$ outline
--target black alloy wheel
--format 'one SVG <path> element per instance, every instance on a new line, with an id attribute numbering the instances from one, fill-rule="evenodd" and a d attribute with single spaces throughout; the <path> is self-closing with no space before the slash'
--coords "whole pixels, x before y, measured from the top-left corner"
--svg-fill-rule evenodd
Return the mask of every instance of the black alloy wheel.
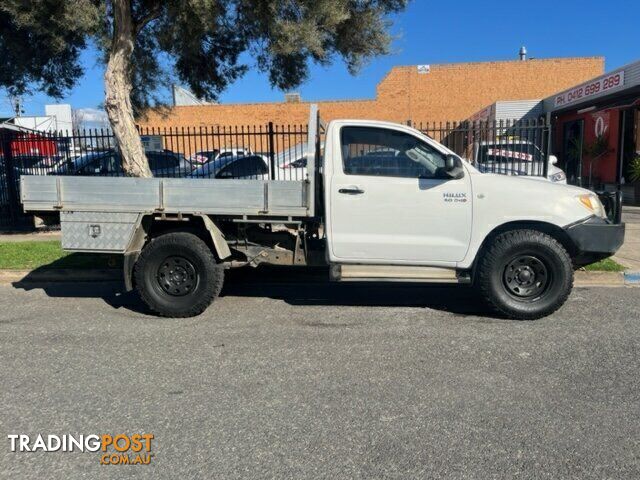
<path id="1" fill-rule="evenodd" d="M 504 270 L 503 276 L 503 280 L 506 290 L 515 297 L 527 301 L 532 301 L 544 294 L 547 288 L 551 285 L 552 281 L 549 271 L 543 260 L 533 255 L 518 255 L 507 264 Z"/>
<path id="2" fill-rule="evenodd" d="M 196 288 L 199 279 L 199 275 L 194 266 L 190 261 L 183 257 L 177 256 L 170 256 L 163 260 L 159 266 L 156 278 L 161 289 L 171 296 L 183 296 L 188 294 Z"/>
<path id="3" fill-rule="evenodd" d="M 214 300 L 221 290 L 224 278 L 224 267 L 218 263 L 210 247 L 197 234 L 182 231 L 166 233 L 151 240 L 143 249 L 134 268 L 135 284 L 141 298 L 150 309 L 162 316 L 171 317 L 190 317 L 202 313 Z"/>

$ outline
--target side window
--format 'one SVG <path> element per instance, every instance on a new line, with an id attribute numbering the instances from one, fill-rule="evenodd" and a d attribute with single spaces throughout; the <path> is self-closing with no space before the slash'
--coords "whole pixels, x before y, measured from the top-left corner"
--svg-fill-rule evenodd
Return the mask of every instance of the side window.
<path id="1" fill-rule="evenodd" d="M 212 150 L 214 151 L 202 152 L 201 155 L 202 155 L 208 160 L 206 161 L 211 161 L 215 160 L 217 155 L 219 154 L 218 150 Z"/>
<path id="2" fill-rule="evenodd" d="M 251 156 L 247 157 L 244 157 L 234 161 L 222 169 L 220 171 L 215 177 L 222 178 L 245 177 L 257 177 L 262 175 L 268 173 L 268 167 L 262 158 L 257 156 Z"/>
<path id="3" fill-rule="evenodd" d="M 177 156 L 171 153 L 167 152 L 147 152 L 147 156 L 149 164 L 151 170 L 174 169 L 178 167 L 179 163 Z"/>
<path id="4" fill-rule="evenodd" d="M 414 136 L 403 132 L 383 128 L 355 127 L 343 127 L 341 131 L 341 142 L 344 173 L 348 175 L 358 175 L 415 178 L 433 178 L 438 176 L 439 170 L 445 167 L 445 156 Z"/>

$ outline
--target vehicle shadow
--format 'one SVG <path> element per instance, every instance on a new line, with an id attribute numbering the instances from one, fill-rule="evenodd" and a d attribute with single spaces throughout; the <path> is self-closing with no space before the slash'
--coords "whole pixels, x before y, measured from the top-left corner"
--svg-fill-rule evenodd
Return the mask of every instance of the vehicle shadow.
<path id="1" fill-rule="evenodd" d="M 113 280 L 97 282 L 95 281 L 74 280 L 56 281 L 22 281 L 12 283 L 12 287 L 28 291 L 39 289 L 44 291 L 46 295 L 52 298 L 67 298 L 71 299 L 86 298 L 97 298 L 102 299 L 105 303 L 114 308 L 118 309 L 122 308 L 133 312 L 151 315 L 153 314 L 140 299 L 136 292 L 126 292 L 122 280 Z"/>
<path id="2" fill-rule="evenodd" d="M 291 305 L 338 306 L 420 307 L 449 312 L 460 315 L 488 316 L 495 317 L 495 313 L 484 304 L 474 290 L 466 286 L 427 285 L 422 283 L 329 282 L 328 268 L 265 267 L 238 269 L 229 273 L 221 296 L 264 297 L 279 299 Z"/>
<path id="3" fill-rule="evenodd" d="M 461 316 L 495 317 L 495 313 L 488 309 L 473 289 L 465 286 L 439 286 L 404 283 L 340 283 L 328 282 L 328 268 L 272 267 L 263 266 L 256 269 L 244 268 L 228 271 L 220 297 L 240 297 L 271 298 L 281 300 L 291 305 L 310 306 L 341 306 L 418 307 L 450 312 Z M 138 313 L 151 314 L 135 292 L 125 292 L 123 282 L 117 278 L 119 270 L 114 269 L 114 281 L 104 282 L 87 281 L 77 272 L 69 271 L 68 275 L 73 276 L 62 281 L 39 281 L 27 278 L 12 284 L 16 288 L 27 290 L 42 289 L 49 297 L 76 298 L 99 298 L 112 307 L 118 309 L 123 308 Z M 79 280 L 72 279 L 75 274 Z"/>

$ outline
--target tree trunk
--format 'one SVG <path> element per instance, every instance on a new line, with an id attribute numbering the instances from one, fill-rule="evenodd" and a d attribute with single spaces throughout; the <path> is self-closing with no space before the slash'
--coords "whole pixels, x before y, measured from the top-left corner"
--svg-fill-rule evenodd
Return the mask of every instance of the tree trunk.
<path id="1" fill-rule="evenodd" d="M 152 177 L 144 151 L 142 143 L 135 125 L 130 94 L 132 89 L 130 74 L 130 65 L 135 39 L 135 32 L 130 0 L 112 0 L 114 18 L 112 39 L 105 76 L 105 89 L 106 93 L 105 106 L 116 140 L 120 149 L 123 169 L 126 175 L 137 177 Z"/>

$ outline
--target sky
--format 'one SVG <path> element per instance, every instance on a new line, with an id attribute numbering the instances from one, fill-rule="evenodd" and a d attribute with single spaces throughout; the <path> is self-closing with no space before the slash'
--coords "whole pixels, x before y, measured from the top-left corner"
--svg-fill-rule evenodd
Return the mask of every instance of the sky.
<path id="1" fill-rule="evenodd" d="M 312 66 L 309 80 L 297 89 L 305 100 L 374 98 L 376 86 L 393 66 L 516 59 L 520 46 L 525 45 L 531 57 L 539 58 L 585 56 L 605 56 L 606 70 L 610 70 L 640 59 L 640 1 L 636 0 L 572 0 L 496 1 L 460 0 L 447 2 L 422 0 L 413 0 L 405 11 L 393 17 L 392 33 L 395 38 L 390 55 L 373 59 L 355 76 L 350 75 L 339 58 L 331 67 Z M 43 114 L 46 103 L 70 103 L 74 109 L 85 109 L 90 116 L 103 101 L 104 93 L 102 79 L 103 67 L 98 64 L 95 50 L 84 51 L 81 59 L 85 74 L 63 100 L 52 99 L 40 93 L 23 98 L 27 116 Z M 220 96 L 220 103 L 237 103 L 279 101 L 283 99 L 283 92 L 271 88 L 266 75 L 252 69 Z M 0 97 L 0 115 L 10 113 L 9 103 L 4 97 Z"/>

